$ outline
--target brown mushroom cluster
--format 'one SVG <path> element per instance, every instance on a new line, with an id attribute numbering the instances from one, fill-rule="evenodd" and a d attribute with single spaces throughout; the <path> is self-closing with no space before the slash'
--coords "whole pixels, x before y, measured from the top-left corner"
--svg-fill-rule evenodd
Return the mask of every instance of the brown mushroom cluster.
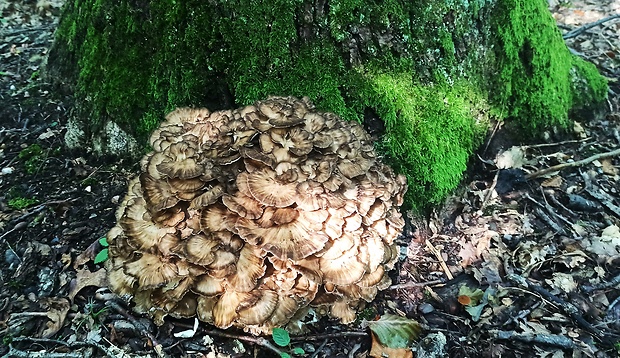
<path id="1" fill-rule="evenodd" d="M 128 192 L 117 212 L 117 225 L 108 233 L 109 249 L 108 271 L 110 288 L 121 296 L 132 301 L 137 312 L 148 314 L 161 324 L 166 315 L 177 317 L 194 317 L 221 328 L 235 326 L 254 333 L 265 333 L 303 315 L 309 306 L 347 323 L 355 320 L 357 308 L 391 284 L 387 274 L 399 257 L 394 241 L 405 224 L 399 210 L 406 187 L 406 180 L 377 159 L 369 136 L 359 123 L 343 121 L 334 114 L 317 112 L 307 99 L 274 97 L 240 109 L 210 113 L 204 109 L 176 109 L 149 139 L 154 151 L 143 158 L 141 174 L 130 183 Z"/>

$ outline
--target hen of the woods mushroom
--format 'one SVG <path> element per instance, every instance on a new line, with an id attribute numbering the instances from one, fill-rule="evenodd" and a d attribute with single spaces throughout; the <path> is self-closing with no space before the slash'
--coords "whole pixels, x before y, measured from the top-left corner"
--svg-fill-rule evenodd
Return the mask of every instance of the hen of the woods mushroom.
<path id="1" fill-rule="evenodd" d="M 398 251 L 394 241 L 404 225 L 399 209 L 406 189 L 406 179 L 377 160 L 369 135 L 358 123 L 343 121 L 334 114 L 317 112 L 309 101 L 291 98 L 274 97 L 240 109 L 210 113 L 207 109 L 176 109 L 149 138 L 154 151 L 143 158 L 141 174 L 130 182 L 128 192 L 117 212 L 117 225 L 108 233 L 109 249 L 108 271 L 110 288 L 124 298 L 131 299 L 137 312 L 148 314 L 161 324 L 165 316 L 197 318 L 221 328 L 236 326 L 254 333 L 264 333 L 302 317 L 310 306 L 347 324 L 356 318 L 356 309 L 392 283 L 387 274 L 397 261 Z"/>

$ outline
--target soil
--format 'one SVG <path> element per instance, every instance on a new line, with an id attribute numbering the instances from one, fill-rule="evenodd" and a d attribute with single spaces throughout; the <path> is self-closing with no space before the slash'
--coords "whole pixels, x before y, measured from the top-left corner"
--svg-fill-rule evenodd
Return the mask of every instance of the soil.
<path id="1" fill-rule="evenodd" d="M 566 40 L 571 50 L 596 64 L 610 82 L 609 100 L 599 111 L 575 114 L 575 129 L 569 133 L 548 132 L 543 143 L 516 143 L 498 123 L 476 155 L 459 191 L 428 218 L 412 217 L 400 241 L 402 256 L 397 269 L 392 274 L 394 285 L 383 293 L 362 313 L 367 320 L 390 313 L 417 320 L 423 329 L 414 349 L 419 356 L 434 349 L 440 357 L 613 357 L 620 355 L 620 157 L 620 83 L 620 19 L 612 19 Z M 87 152 L 66 149 L 63 142 L 66 120 L 71 111 L 71 99 L 58 94 L 42 76 L 46 54 L 50 46 L 63 1 L 8 1 L 0 4 L 0 219 L 0 357 L 170 356 L 175 357 L 268 357 L 294 351 L 275 347 L 270 341 L 233 331 L 220 331 L 207 326 L 194 329 L 194 321 L 168 320 L 161 328 L 123 308 L 105 288 L 105 273 L 96 257 L 106 248 L 100 240 L 115 223 L 114 213 L 130 178 L 138 172 L 138 163 L 94 156 Z M 346 326 L 324 319 L 309 325 L 309 334 L 293 338 L 291 348 L 303 348 L 305 357 L 368 357 L 377 346 L 359 322 Z M 618 1 L 595 1 L 551 2 L 550 8 L 564 33 L 620 12 Z M 539 170 L 563 164 L 562 168 L 544 174 Z"/>

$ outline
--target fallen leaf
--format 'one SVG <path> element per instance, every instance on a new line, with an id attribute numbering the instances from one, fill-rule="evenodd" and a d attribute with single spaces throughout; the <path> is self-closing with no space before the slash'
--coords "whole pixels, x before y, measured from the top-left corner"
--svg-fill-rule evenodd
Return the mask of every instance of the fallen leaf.
<path id="1" fill-rule="evenodd" d="M 193 329 L 191 329 L 175 333 L 173 333 L 174 336 L 178 338 L 192 338 L 196 334 L 199 323 L 198 319 L 196 317 L 195 319 Z M 290 342 L 290 337 L 289 340 Z"/>
<path id="2" fill-rule="evenodd" d="M 559 176 L 555 176 L 546 180 L 541 183 L 541 186 L 551 188 L 560 188 L 563 182 L 563 178 Z"/>
<path id="3" fill-rule="evenodd" d="M 615 167 L 612 162 L 611 158 L 606 158 L 599 161 L 601 162 L 601 166 L 603 173 L 613 176 L 619 175 L 618 174 L 618 168 Z"/>
<path id="4" fill-rule="evenodd" d="M 400 358 L 412 358 L 413 356 L 412 350 L 409 348 L 390 348 L 382 345 L 376 337 L 374 333 L 371 333 L 372 342 L 371 349 L 370 354 L 369 352 L 370 357 L 383 358 L 381 357 Z"/>
<path id="5" fill-rule="evenodd" d="M 514 146 L 509 149 L 505 151 L 498 154 L 495 161 L 497 168 L 502 169 L 514 168 L 518 168 L 522 167 L 525 162 L 525 152 L 523 147 L 519 146 Z"/>
<path id="6" fill-rule="evenodd" d="M 378 340 L 381 345 L 391 348 L 408 348 L 418 338 L 422 328 L 417 321 L 396 315 L 384 314 L 379 320 L 373 321 L 366 321 L 365 325 L 369 327 Z"/>
<path id="7" fill-rule="evenodd" d="M 97 252 L 101 249 L 100 244 L 98 239 L 89 245 L 84 251 L 77 256 L 73 264 L 73 268 L 77 269 L 81 266 L 91 261 L 95 258 Z"/>
<path id="8" fill-rule="evenodd" d="M 579 122 L 575 121 L 574 123 L 573 130 L 576 135 L 581 139 L 584 139 L 588 137 L 583 127 Z M 584 41 L 582 44 L 582 47 L 586 42 L 588 41 Z"/>
<path id="9" fill-rule="evenodd" d="M 106 285 L 106 280 L 107 278 L 105 269 L 100 269 L 95 272 L 92 272 L 86 268 L 79 270 L 77 270 L 77 274 L 75 279 L 71 281 L 70 290 L 68 294 L 68 298 L 73 302 L 76 294 L 84 288 L 89 286 L 102 287 Z"/>
<path id="10" fill-rule="evenodd" d="M 55 334 L 61 329 L 70 307 L 70 302 L 65 298 L 55 298 L 50 297 L 46 298 L 41 298 L 39 302 L 43 308 L 48 310 L 46 314 L 49 320 L 46 324 L 46 328 L 40 333 L 41 338 L 49 338 Z"/>
<path id="11" fill-rule="evenodd" d="M 610 225 L 602 231 L 601 236 L 582 240 L 581 243 L 582 247 L 587 251 L 598 256 L 598 258 L 606 259 L 608 257 L 615 256 L 620 254 L 620 228 L 615 225 Z"/>
<path id="12" fill-rule="evenodd" d="M 552 279 L 546 279 L 545 282 L 555 289 L 558 289 L 566 293 L 574 292 L 577 288 L 577 284 L 574 279 L 572 275 L 558 272 L 552 274 Z"/>

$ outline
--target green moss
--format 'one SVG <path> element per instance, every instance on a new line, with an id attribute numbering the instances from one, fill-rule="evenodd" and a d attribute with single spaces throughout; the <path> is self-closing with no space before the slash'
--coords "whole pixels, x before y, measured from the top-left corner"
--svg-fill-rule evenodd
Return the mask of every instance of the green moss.
<path id="1" fill-rule="evenodd" d="M 494 98 L 499 105 L 505 109 L 508 116 L 516 119 L 521 128 L 529 135 L 540 133 L 540 129 L 551 126 L 568 127 L 568 112 L 576 104 L 584 104 L 586 97 L 591 102 L 600 102 L 606 94 L 600 89 L 605 86 L 599 76 L 593 75 L 592 71 L 580 61 L 575 60 L 564 43 L 544 0 L 500 0 L 497 6 L 497 13 L 503 15 L 495 17 L 494 28 L 501 43 L 496 53 L 500 70 L 495 85 Z M 596 86 L 592 90 L 575 85 L 575 76 L 570 74 L 576 64 L 578 73 L 588 75 L 588 84 Z"/>
<path id="2" fill-rule="evenodd" d="M 28 174 L 33 174 L 37 172 L 45 160 L 46 155 L 44 153 L 42 147 L 38 144 L 33 144 L 21 150 L 18 157 L 24 161 L 24 168 Z"/>
<path id="3" fill-rule="evenodd" d="M 17 198 L 13 198 L 8 201 L 8 206 L 14 209 L 19 210 L 26 208 L 37 203 L 38 202 L 36 199 L 20 197 L 15 197 Z"/>
<path id="4" fill-rule="evenodd" d="M 123 129 L 143 143 L 167 112 L 179 106 L 204 106 L 214 110 L 248 104 L 271 95 L 309 96 L 320 110 L 335 112 L 344 119 L 362 121 L 366 109 L 373 109 L 385 123 L 386 133 L 377 146 L 396 169 L 408 176 L 410 183 L 407 204 L 418 209 L 439 201 L 457 185 L 469 157 L 480 141 L 483 131 L 475 119 L 480 109 L 515 119 L 527 134 L 552 125 L 568 126 L 568 110 L 600 101 L 606 94 L 606 84 L 594 67 L 570 55 L 543 0 L 441 0 L 385 1 L 333 0 L 326 7 L 306 13 L 306 2 L 295 0 L 276 0 L 259 6 L 251 0 L 207 1 L 158 0 L 139 4 L 131 1 L 75 0 L 67 3 L 57 33 L 57 42 L 65 46 L 64 58 L 68 69 L 78 62 L 74 73 L 75 91 L 79 104 L 74 115 L 88 120 L 87 136 L 96 135 L 108 119 L 113 119 Z M 489 95 L 495 107 L 486 109 Z"/>
<path id="5" fill-rule="evenodd" d="M 409 189 L 406 196 L 407 205 L 422 209 L 429 204 L 439 204 L 458 184 L 470 155 L 479 143 L 486 128 L 486 123 L 476 123 L 473 118 L 475 112 L 483 109 L 485 99 L 466 81 L 460 81 L 454 85 L 428 86 L 414 83 L 408 74 L 382 74 L 366 74 L 367 86 L 359 99 L 367 106 L 374 109 L 385 122 L 386 134 L 378 145 L 396 171 L 406 175 L 409 183 Z"/>

